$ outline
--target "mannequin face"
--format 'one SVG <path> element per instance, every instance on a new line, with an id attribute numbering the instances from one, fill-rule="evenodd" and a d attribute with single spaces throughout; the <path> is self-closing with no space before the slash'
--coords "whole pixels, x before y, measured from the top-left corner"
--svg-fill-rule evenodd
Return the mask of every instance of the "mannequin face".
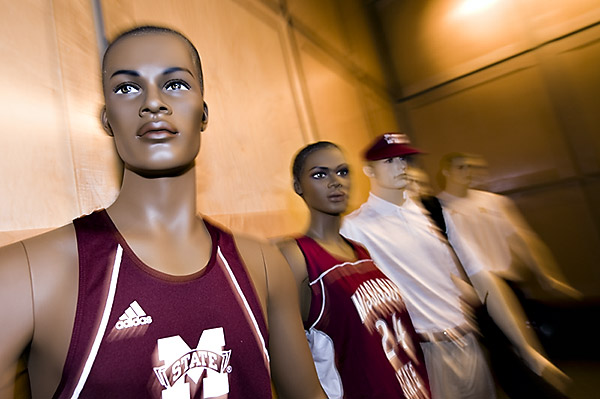
<path id="1" fill-rule="evenodd" d="M 472 166 L 470 163 L 468 158 L 455 158 L 450 165 L 445 174 L 446 178 L 447 185 L 452 184 L 456 186 L 468 188 L 472 184 L 473 174 Z"/>
<path id="2" fill-rule="evenodd" d="M 347 209 L 349 196 L 348 195 L 350 188 L 350 178 L 348 166 L 342 152 L 338 149 L 334 147 L 327 147 L 316 151 L 312 153 L 306 158 L 299 181 L 295 181 L 295 190 L 304 200 L 310 209 L 329 214 L 337 215 L 342 213 Z"/>
<path id="3" fill-rule="evenodd" d="M 371 183 L 376 185 L 381 188 L 388 189 L 402 189 L 406 188 L 408 184 L 407 173 L 407 168 L 408 164 L 406 158 L 402 157 L 393 157 L 369 162 L 368 166 L 365 167 L 365 172 L 371 179 Z"/>
<path id="4" fill-rule="evenodd" d="M 203 118 L 204 104 L 197 70 L 194 65 L 188 45 L 180 38 L 172 34 L 152 33 L 143 35 L 125 37 L 115 44 L 106 56 L 104 75 L 104 92 L 106 104 L 103 120 L 104 127 L 114 138 L 117 150 L 126 168 L 141 174 L 158 175 L 186 170 L 192 166 L 200 147 L 200 132 L 206 127 L 206 117 Z"/>

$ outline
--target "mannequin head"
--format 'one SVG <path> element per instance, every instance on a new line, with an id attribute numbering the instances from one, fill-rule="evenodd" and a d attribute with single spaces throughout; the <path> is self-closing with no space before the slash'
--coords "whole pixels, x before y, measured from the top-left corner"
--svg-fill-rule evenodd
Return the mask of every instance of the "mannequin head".
<path id="1" fill-rule="evenodd" d="M 467 189 L 472 186 L 475 182 L 481 178 L 486 168 L 486 161 L 479 155 L 457 152 L 446 154 L 440 161 L 440 166 L 438 176 L 440 187 L 447 189 Z"/>
<path id="2" fill-rule="evenodd" d="M 144 27 L 127 32 L 118 37 L 108 48 L 103 58 L 103 88 L 105 104 L 101 117 L 103 126 L 109 135 L 113 136 L 118 153 L 126 168 L 138 174 L 151 177 L 179 174 L 191 168 L 200 147 L 200 132 L 204 130 L 208 121 L 208 110 L 203 98 L 203 79 L 199 58 L 193 45 L 181 34 L 164 28 Z"/>
<path id="3" fill-rule="evenodd" d="M 204 94 L 204 80 L 201 60 L 198 51 L 191 41 L 184 35 L 177 31 L 169 28 L 157 26 L 151 26 L 142 26 L 131 29 L 121 33 L 109 44 L 104 53 L 102 65 L 102 71 L 105 72 L 105 66 L 106 56 L 119 41 L 130 36 L 139 36 L 154 33 L 162 33 L 174 35 L 182 39 L 187 45 L 194 63 L 196 76 L 199 77 L 202 94 Z M 103 72 L 102 77 L 104 84 L 104 74 Z"/>
<path id="4" fill-rule="evenodd" d="M 395 157 L 380 159 L 367 162 L 363 169 L 364 172 L 370 180 L 372 191 L 377 191 L 381 189 L 388 190 L 401 190 L 407 188 L 409 182 L 407 174 L 408 164 L 407 158 L 403 156 L 395 156 Z"/>
<path id="5" fill-rule="evenodd" d="M 300 150 L 294 160 L 292 168 L 295 192 L 303 198 L 311 212 L 320 212 L 332 215 L 340 215 L 347 209 L 350 189 L 350 178 L 348 165 L 340 148 L 331 142 L 321 141 L 307 146 Z"/>
<path id="6" fill-rule="evenodd" d="M 408 185 L 407 170 L 409 163 L 409 158 L 422 152 L 419 149 L 412 147 L 408 138 L 405 134 L 394 132 L 389 132 L 381 135 L 375 138 L 365 150 L 363 156 L 365 160 L 364 172 L 369 179 L 371 184 L 371 192 L 385 199 L 392 197 L 396 197 L 404 192 Z"/>

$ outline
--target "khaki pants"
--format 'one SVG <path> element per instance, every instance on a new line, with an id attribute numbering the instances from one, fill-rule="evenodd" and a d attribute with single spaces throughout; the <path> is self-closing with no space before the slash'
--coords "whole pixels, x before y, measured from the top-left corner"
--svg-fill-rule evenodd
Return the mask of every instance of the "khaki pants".
<path id="1" fill-rule="evenodd" d="M 433 399 L 496 399 L 495 384 L 485 357 L 479 344 L 472 332 L 462 337 L 462 342 L 448 341 L 426 342 L 421 343 L 424 354 Z"/>

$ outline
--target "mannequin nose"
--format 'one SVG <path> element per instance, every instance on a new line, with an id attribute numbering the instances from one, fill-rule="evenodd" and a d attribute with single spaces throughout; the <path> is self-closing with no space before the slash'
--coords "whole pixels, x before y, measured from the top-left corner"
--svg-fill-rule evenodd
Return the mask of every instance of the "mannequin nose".
<path id="1" fill-rule="evenodd" d="M 170 108 L 163 99 L 160 90 L 154 89 L 148 89 L 139 113 L 141 117 L 145 114 L 150 113 L 150 114 L 163 113 L 170 114 L 171 110 Z"/>
<path id="2" fill-rule="evenodd" d="M 339 180 L 337 176 L 333 175 L 330 179 L 328 186 L 337 188 L 342 186 L 342 184 Z"/>

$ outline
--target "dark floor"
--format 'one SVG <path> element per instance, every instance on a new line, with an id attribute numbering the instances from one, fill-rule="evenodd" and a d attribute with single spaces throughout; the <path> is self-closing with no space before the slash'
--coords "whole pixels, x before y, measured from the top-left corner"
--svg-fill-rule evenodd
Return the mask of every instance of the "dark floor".
<path id="1" fill-rule="evenodd" d="M 600 330 L 596 327 L 600 322 L 600 300 L 587 300 L 583 302 L 556 304 L 542 303 L 521 298 L 521 301 L 530 321 L 533 322 L 539 337 L 551 360 L 573 380 L 566 395 L 572 399 L 600 399 Z M 499 396 L 503 399 L 508 396 Z"/>
<path id="2" fill-rule="evenodd" d="M 600 360 L 592 361 L 578 361 L 574 360 L 572 361 L 556 361 L 557 366 L 569 376 L 573 381 L 568 393 L 569 397 L 573 399 L 595 399 L 600 398 Z"/>

